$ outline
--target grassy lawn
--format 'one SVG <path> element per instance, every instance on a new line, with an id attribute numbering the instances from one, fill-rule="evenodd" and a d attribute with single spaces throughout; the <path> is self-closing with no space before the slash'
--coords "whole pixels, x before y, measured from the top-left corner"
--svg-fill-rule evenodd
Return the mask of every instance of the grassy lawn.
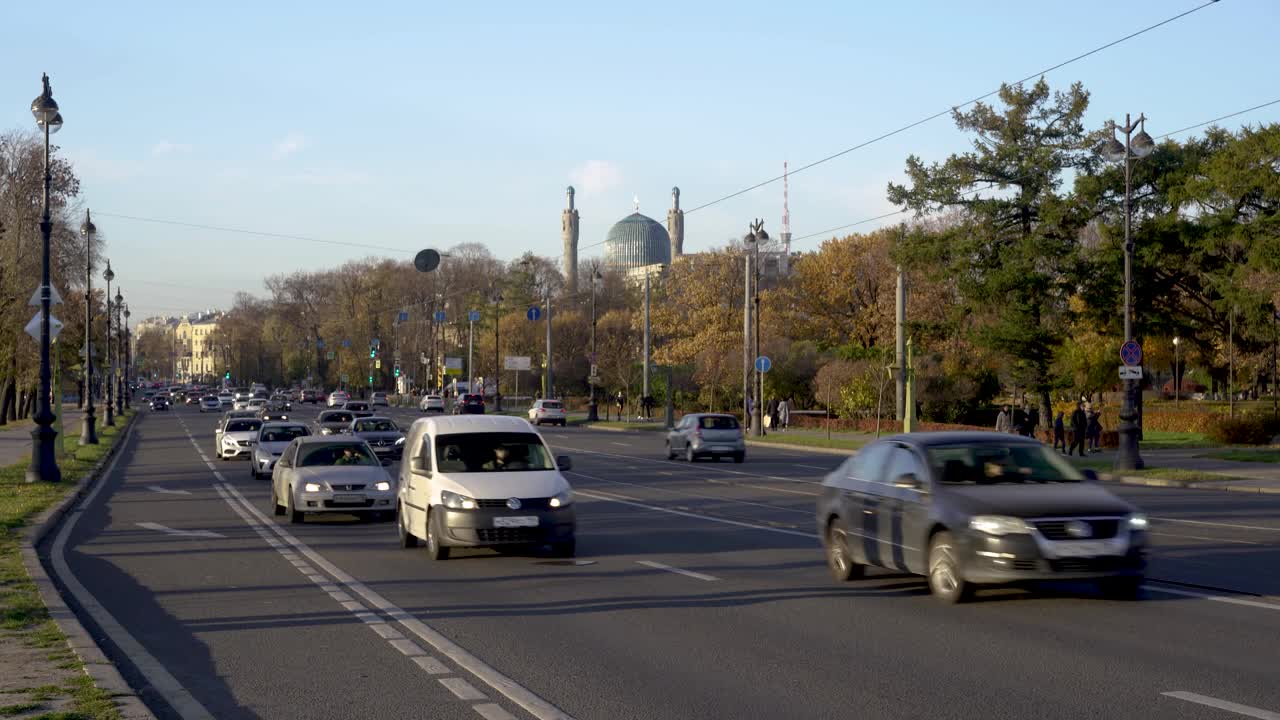
<path id="1" fill-rule="evenodd" d="M 59 460 L 64 482 L 57 484 L 25 483 L 26 460 L 0 469 L 0 576 L 0 628 L 4 633 L 0 656 L 5 653 L 5 645 L 13 643 L 46 651 L 45 658 L 53 668 L 76 671 L 62 684 L 5 691 L 12 696 L 23 695 L 20 702 L 6 703 L 7 698 L 0 697 L 0 715 L 38 710 L 47 702 L 55 702 L 71 711 L 47 712 L 39 717 L 72 719 L 113 720 L 120 717 L 108 694 L 94 686 L 89 677 L 82 675 L 82 664 L 66 645 L 65 638 L 51 619 L 21 560 L 19 549 L 21 530 L 30 519 L 63 498 L 74 486 L 109 450 L 123 427 L 122 422 L 115 427 L 99 429 L 100 446 L 78 446 L 78 433 L 61 436 L 66 453 Z"/>
<path id="2" fill-rule="evenodd" d="M 1142 447 L 1156 449 L 1166 449 L 1200 447 L 1215 447 L 1216 443 L 1212 442 L 1205 434 L 1196 432 L 1149 431 L 1143 433 Z"/>
<path id="3" fill-rule="evenodd" d="M 751 442 L 759 442 L 784 446 L 789 445 L 803 447 L 816 447 L 842 449 L 852 451 L 859 449 L 875 438 L 873 437 L 862 437 L 852 438 L 833 435 L 829 442 L 825 434 L 804 434 L 794 431 L 789 431 L 785 433 L 773 433 L 760 437 L 747 437 Z"/>
<path id="4" fill-rule="evenodd" d="M 1125 476 L 1147 477 L 1171 480 L 1181 482 L 1221 482 L 1233 480 L 1234 478 L 1222 474 L 1206 472 L 1201 470 L 1178 468 L 1145 468 L 1141 470 L 1124 472 Z"/>
<path id="5" fill-rule="evenodd" d="M 648 422 L 599 421 L 592 423 L 587 422 L 585 416 L 582 418 L 569 418 L 567 424 L 588 427 L 613 428 L 640 431 L 665 431 L 665 425 L 663 421 L 659 420 Z"/>
<path id="6" fill-rule="evenodd" d="M 1246 462 L 1275 463 L 1280 462 L 1280 449 L 1262 448 L 1238 448 L 1236 449 L 1226 449 L 1205 453 L 1198 457 L 1210 458 L 1231 461 Z"/>

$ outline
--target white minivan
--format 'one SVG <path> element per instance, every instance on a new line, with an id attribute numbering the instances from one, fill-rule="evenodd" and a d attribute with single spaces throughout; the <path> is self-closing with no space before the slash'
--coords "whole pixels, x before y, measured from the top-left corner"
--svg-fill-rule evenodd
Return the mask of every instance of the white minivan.
<path id="1" fill-rule="evenodd" d="M 408 430 L 399 478 L 397 527 L 402 548 L 411 548 L 424 541 L 433 560 L 447 559 L 452 547 L 549 546 L 557 556 L 572 557 L 576 549 L 575 533 L 576 525 L 571 487 L 560 472 L 572 468 L 569 456 L 554 457 L 549 447 L 525 419 L 507 416 L 463 415 L 426 417 L 416 420 Z"/>

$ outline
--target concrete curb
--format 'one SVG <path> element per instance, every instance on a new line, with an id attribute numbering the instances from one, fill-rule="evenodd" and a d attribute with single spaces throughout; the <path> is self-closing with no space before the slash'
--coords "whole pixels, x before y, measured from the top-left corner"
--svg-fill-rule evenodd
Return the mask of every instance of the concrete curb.
<path id="1" fill-rule="evenodd" d="M 1136 486 L 1186 489 L 1209 490 L 1228 492 L 1239 492 L 1251 494 L 1280 494 L 1280 486 L 1274 487 L 1237 486 L 1230 483 L 1243 481 L 1238 479 L 1226 479 L 1214 482 L 1184 481 L 1160 478 L 1151 478 L 1131 476 L 1118 476 L 1108 473 L 1100 473 L 1098 478 L 1106 482 Z"/>
<path id="2" fill-rule="evenodd" d="M 856 450 L 837 448 L 801 445 L 786 443 L 765 442 L 750 440 L 745 442 L 749 446 L 789 450 L 799 450 L 813 453 L 843 456 L 847 457 L 853 454 Z"/>
<path id="3" fill-rule="evenodd" d="M 138 416 L 135 412 L 107 455 L 103 457 L 64 499 L 38 516 L 24 528 L 20 546 L 22 560 L 52 618 L 66 638 L 68 645 L 84 664 L 85 673 L 92 679 L 97 687 L 111 694 L 123 718 L 127 720 L 155 720 L 155 716 L 145 705 L 62 598 L 40 559 L 36 548 L 60 523 L 63 518 L 80 500 L 92 484 L 100 479 L 103 470 L 128 442 Z"/>

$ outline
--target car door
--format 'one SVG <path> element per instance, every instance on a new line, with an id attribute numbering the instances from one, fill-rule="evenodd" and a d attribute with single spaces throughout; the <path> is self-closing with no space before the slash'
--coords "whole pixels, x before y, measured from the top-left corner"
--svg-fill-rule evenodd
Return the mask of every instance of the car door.
<path id="1" fill-rule="evenodd" d="M 433 468 L 431 445 L 431 438 L 424 428 L 417 428 L 408 442 L 409 452 L 402 461 L 400 469 L 400 486 L 401 512 L 406 513 L 405 524 L 413 535 L 420 538 L 426 538 L 426 520 L 430 497 L 429 478 L 413 472 L 413 457 L 420 457 L 424 459 L 427 468 Z"/>
<path id="2" fill-rule="evenodd" d="M 685 416 L 673 428 L 668 438 L 670 447 L 672 452 L 676 452 L 683 451 L 686 443 L 686 431 L 693 421 L 693 416 Z"/>
<path id="3" fill-rule="evenodd" d="M 285 481 L 286 475 L 295 466 L 299 444 L 296 438 L 286 449 L 274 467 L 272 473 L 273 492 L 279 502 L 284 503 L 287 485 Z"/>
<path id="4" fill-rule="evenodd" d="M 879 484 L 889 452 L 888 443 L 876 442 L 863 448 L 846 467 L 847 476 L 842 480 L 839 516 L 844 519 L 846 531 L 851 535 L 849 547 L 859 564 L 884 565 L 879 538 L 879 507 L 882 495 L 874 489 Z"/>
<path id="5" fill-rule="evenodd" d="M 907 444 L 893 442 L 885 465 L 886 471 L 879 489 L 881 499 L 878 510 L 878 518 L 882 555 L 888 567 L 916 574 L 923 574 L 924 558 L 921 539 L 927 530 L 930 490 L 927 467 L 916 450 Z"/>

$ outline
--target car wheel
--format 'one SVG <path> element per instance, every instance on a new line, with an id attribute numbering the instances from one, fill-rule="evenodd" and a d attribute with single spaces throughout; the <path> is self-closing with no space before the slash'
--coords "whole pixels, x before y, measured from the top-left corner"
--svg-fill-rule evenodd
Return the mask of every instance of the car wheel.
<path id="1" fill-rule="evenodd" d="M 576 538 L 569 539 L 551 544 L 551 553 L 554 557 L 563 558 L 573 558 L 576 554 Z"/>
<path id="2" fill-rule="evenodd" d="M 931 593 L 940 601 L 950 604 L 962 602 L 968 598 L 972 590 L 972 585 L 963 579 L 952 537 L 949 532 L 940 532 L 933 537 L 930 543 L 928 567 L 928 582 Z"/>
<path id="3" fill-rule="evenodd" d="M 436 527 L 436 513 L 428 510 L 426 545 L 429 557 L 433 560 L 441 561 L 448 559 L 450 552 L 450 548 L 444 546 L 440 543 Z"/>
<path id="4" fill-rule="evenodd" d="M 293 505 L 294 499 L 292 488 L 288 488 L 288 497 L 286 498 L 287 506 L 287 513 L 289 516 L 291 524 L 300 524 L 304 522 L 304 513 L 295 509 Z"/>
<path id="5" fill-rule="evenodd" d="M 271 499 L 273 510 L 273 514 L 276 516 L 284 516 L 286 513 L 286 508 L 280 504 L 275 490 L 274 483 L 273 483 Z"/>
<path id="6" fill-rule="evenodd" d="M 1140 576 L 1107 578 L 1098 582 L 1104 596 L 1114 600 L 1131 601 L 1140 599 L 1142 595 L 1142 586 L 1144 578 Z"/>
<path id="7" fill-rule="evenodd" d="M 400 547 L 406 549 L 418 547 L 418 538 L 412 534 L 407 526 L 408 520 L 407 516 L 402 507 L 398 513 L 397 530 Z"/>
<path id="8" fill-rule="evenodd" d="M 696 457 L 693 449 L 691 444 L 686 445 L 685 458 L 687 462 L 692 463 L 696 461 Z"/>
<path id="9" fill-rule="evenodd" d="M 257 464 L 256 459 L 252 458 L 250 460 L 250 465 L 249 469 L 251 477 L 256 480 L 260 477 L 257 468 Z"/>
<path id="10" fill-rule="evenodd" d="M 671 447 L 669 439 L 666 443 L 666 460 L 674 460 L 676 456 Z"/>
<path id="11" fill-rule="evenodd" d="M 733 462 L 740 464 L 744 462 L 745 458 L 745 453 L 738 453 L 733 456 Z"/>
<path id="12" fill-rule="evenodd" d="M 827 552 L 827 564 L 834 579 L 838 582 L 845 582 L 863 577 L 865 570 L 864 566 L 856 563 L 848 548 L 847 533 L 841 520 L 837 517 L 829 524 L 825 540 Z"/>

